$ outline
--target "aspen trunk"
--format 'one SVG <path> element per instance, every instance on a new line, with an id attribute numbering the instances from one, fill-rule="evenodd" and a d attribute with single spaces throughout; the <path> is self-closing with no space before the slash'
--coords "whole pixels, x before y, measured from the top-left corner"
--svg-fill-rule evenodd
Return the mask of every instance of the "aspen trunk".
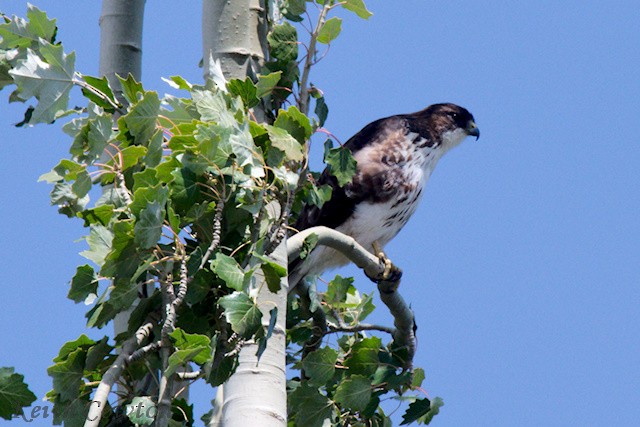
<path id="1" fill-rule="evenodd" d="M 276 294 L 271 293 L 261 277 L 257 277 L 257 301 L 263 316 L 263 321 L 266 326 L 270 319 L 270 310 L 277 306 L 278 311 L 277 322 L 266 349 L 259 361 L 256 356 L 257 346 L 255 342 L 246 343 L 239 354 L 239 365 L 234 375 L 222 386 L 224 390 L 219 390 L 218 396 L 222 401 L 216 415 L 212 417 L 210 426 L 239 427 L 254 426 L 269 427 L 287 426 L 285 360 L 286 338 L 286 310 L 287 288 L 286 277 L 283 281 L 281 291 Z M 219 61 L 224 75 L 228 78 L 254 77 L 260 70 L 266 55 L 266 38 L 268 26 L 264 0 L 203 0 L 203 53 L 205 78 L 210 77 L 210 60 Z M 287 265 L 286 240 L 272 255 L 273 260 L 282 265 Z M 259 120 L 265 115 L 260 111 L 253 111 Z"/>

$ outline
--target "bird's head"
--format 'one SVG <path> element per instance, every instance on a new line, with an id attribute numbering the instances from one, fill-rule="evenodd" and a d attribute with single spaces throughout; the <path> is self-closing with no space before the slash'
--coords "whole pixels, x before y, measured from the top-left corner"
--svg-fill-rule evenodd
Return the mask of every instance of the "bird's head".
<path id="1" fill-rule="evenodd" d="M 456 146 L 462 142 L 466 136 L 475 136 L 477 141 L 480 135 L 480 132 L 471 113 L 466 109 L 457 105 L 449 103 L 444 103 L 440 104 L 434 104 L 415 114 L 420 116 L 428 122 L 426 124 L 432 135 L 441 141 L 441 146 L 447 150 Z"/>

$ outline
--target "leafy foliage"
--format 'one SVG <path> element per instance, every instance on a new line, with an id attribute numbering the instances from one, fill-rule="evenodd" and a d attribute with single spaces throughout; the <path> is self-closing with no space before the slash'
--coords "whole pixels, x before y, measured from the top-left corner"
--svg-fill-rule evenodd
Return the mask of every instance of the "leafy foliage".
<path id="1" fill-rule="evenodd" d="M 144 341 L 126 356 L 120 382 L 134 386 L 120 389 L 126 408 L 103 407 L 103 423 L 148 425 L 154 422 L 158 403 L 148 382 L 141 381 L 150 370 L 161 370 L 164 376 L 175 379 L 184 366 L 199 369 L 198 376 L 215 387 L 230 378 L 237 365 L 237 351 L 246 339 L 257 341 L 259 358 L 275 328 L 278 309 L 263 314 L 255 300 L 256 273 L 262 274 L 270 291 L 277 292 L 288 270 L 270 257 L 303 204 L 321 205 L 331 197 L 331 187 L 315 185 L 318 174 L 307 170 L 309 140 L 325 124 L 329 110 L 323 92 L 301 78 L 298 27 L 286 22 L 272 23 L 268 34 L 269 54 L 261 74 L 251 78 L 193 84 L 178 75 L 164 81 L 187 94 L 183 97 L 158 95 L 130 76 L 119 79 L 127 105 L 119 104 L 107 79 L 83 75 L 75 70 L 75 57 L 56 42 L 56 23 L 35 7 L 29 6 L 26 18 L 6 18 L 0 26 L 0 88 L 16 85 L 9 99 L 24 102 L 35 100 L 27 109 L 22 124 L 49 123 L 73 114 L 63 128 L 70 139 L 69 155 L 39 179 L 52 185 L 51 202 L 65 216 L 82 219 L 87 247 L 81 254 L 92 263 L 79 266 L 71 282 L 68 298 L 91 305 L 86 315 L 88 327 L 102 328 L 122 312 L 132 309 L 128 333 L 95 341 L 84 335 L 63 345 L 48 372 L 54 384 L 47 397 L 54 405 L 54 422 L 81 426 L 97 387 L 131 341 L 143 331 Z M 379 405 L 383 394 L 400 395 L 419 389 L 424 375 L 422 370 L 405 371 L 403 350 L 365 333 L 360 325 L 374 309 L 371 295 L 359 294 L 351 279 L 336 277 L 322 293 L 311 285 L 309 294 L 290 298 L 287 314 L 288 361 L 301 373 L 289 381 L 290 418 L 295 425 L 389 425 L 390 419 Z M 313 45 L 334 43 L 342 30 L 342 19 L 325 16 L 339 6 L 366 20 L 371 15 L 362 0 L 316 2 L 322 17 L 310 33 Z M 0 371 L 0 416 L 6 418 L 18 413 L 36 398 L 10 367 Z M 341 186 L 350 182 L 357 166 L 349 150 L 325 143 L 325 162 Z M 410 403 L 402 422 L 428 423 L 441 405 L 441 401 L 402 396 Z M 173 395 L 171 425 L 192 425 L 193 408 Z M 293 22 L 304 21 L 310 1 L 286 0 L 282 6 L 283 15 Z M 326 318 L 327 327 L 321 338 L 335 333 L 337 345 L 329 346 L 326 339 L 310 351 L 309 340 L 315 336 L 314 321 L 320 313 Z M 307 92 L 315 102 L 314 117 L 307 116 L 302 104 L 288 105 L 292 94 Z M 69 93 L 78 86 L 87 102 L 82 109 L 68 109 Z M 317 244 L 317 235 L 305 240 L 302 258 Z M 321 58 L 307 49 L 303 61 L 310 64 Z M 264 111 L 267 121 L 257 122 L 252 109 Z"/>
<path id="2" fill-rule="evenodd" d="M 28 388 L 24 381 L 24 376 L 19 374 L 15 373 L 13 368 L 3 367 L 0 370 L 0 417 L 9 420 L 14 416 L 23 414 L 23 407 L 27 407 L 36 400 L 36 396 Z"/>

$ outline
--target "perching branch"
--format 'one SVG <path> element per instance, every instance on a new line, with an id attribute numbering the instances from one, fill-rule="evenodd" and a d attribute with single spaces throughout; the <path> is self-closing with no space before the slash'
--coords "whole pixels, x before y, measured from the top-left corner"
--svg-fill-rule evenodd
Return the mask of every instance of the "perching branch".
<path id="1" fill-rule="evenodd" d="M 303 248 L 303 244 L 306 238 L 314 234 L 318 237 L 317 245 L 321 245 L 330 247 L 340 252 L 361 269 L 363 270 L 368 277 L 381 280 L 385 270 L 385 266 L 384 262 L 367 250 L 351 237 L 329 228 L 323 226 L 319 226 L 304 230 L 294 235 L 288 239 L 287 243 L 288 255 L 290 261 L 298 257 Z"/>
<path id="2" fill-rule="evenodd" d="M 318 237 L 317 245 L 328 246 L 344 255 L 363 271 L 372 280 L 378 283 L 378 288 L 382 302 L 388 307 L 394 319 L 395 328 L 387 331 L 392 333 L 396 347 L 407 348 L 407 359 L 404 367 L 411 370 L 414 353 L 416 349 L 415 326 L 414 316 L 412 311 L 397 291 L 399 285 L 400 277 L 391 280 L 384 277 L 388 270 L 383 259 L 379 258 L 368 251 L 351 237 L 329 228 L 320 226 L 307 229 L 300 232 L 288 239 L 288 253 L 289 261 L 297 258 L 302 250 L 305 239 L 314 234 Z"/>
<path id="3" fill-rule="evenodd" d="M 135 336 L 126 341 L 122 346 L 121 352 L 115 361 L 104 374 L 100 383 L 95 393 L 85 422 L 84 427 L 99 427 L 102 412 L 106 405 L 107 399 L 114 384 L 120 377 L 129 357 L 131 356 L 144 340 L 148 338 L 155 323 L 154 319 L 149 318 L 136 332 Z"/>

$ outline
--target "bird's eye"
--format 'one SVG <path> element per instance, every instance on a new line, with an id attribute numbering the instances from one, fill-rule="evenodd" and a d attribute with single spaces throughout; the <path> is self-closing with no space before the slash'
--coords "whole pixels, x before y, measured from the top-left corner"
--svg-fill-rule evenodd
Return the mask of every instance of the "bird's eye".
<path id="1" fill-rule="evenodd" d="M 456 119 L 458 117 L 458 113 L 456 112 L 448 112 L 448 114 L 452 119 Z"/>

